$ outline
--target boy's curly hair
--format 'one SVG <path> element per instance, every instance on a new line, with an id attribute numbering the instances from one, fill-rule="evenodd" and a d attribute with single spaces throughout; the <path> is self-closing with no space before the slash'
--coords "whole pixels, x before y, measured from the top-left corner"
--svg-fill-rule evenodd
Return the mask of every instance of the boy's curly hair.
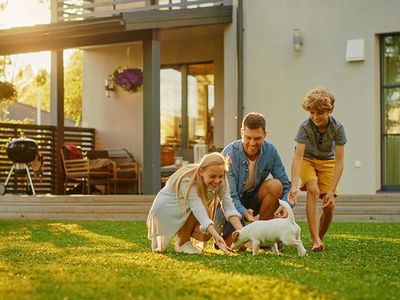
<path id="1" fill-rule="evenodd" d="M 329 112 L 333 111 L 334 108 L 335 98 L 331 92 L 326 88 L 322 87 L 318 87 L 309 91 L 303 99 L 301 103 L 302 107 L 307 111 L 314 110 L 314 109 L 319 112 L 329 111 Z"/>

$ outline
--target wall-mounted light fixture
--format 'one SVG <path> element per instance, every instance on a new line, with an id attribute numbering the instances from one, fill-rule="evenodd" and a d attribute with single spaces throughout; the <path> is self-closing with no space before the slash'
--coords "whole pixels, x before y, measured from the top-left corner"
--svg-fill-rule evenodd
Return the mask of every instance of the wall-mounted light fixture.
<path id="1" fill-rule="evenodd" d="M 112 75 L 109 75 L 105 80 L 105 89 L 106 97 L 111 97 L 111 93 L 109 92 L 113 92 L 115 89 L 115 88 Z"/>
<path id="2" fill-rule="evenodd" d="M 303 43 L 303 39 L 302 34 L 300 30 L 301 29 L 294 29 L 293 32 L 293 43 L 294 51 L 298 52 L 301 51 L 301 50 Z"/>

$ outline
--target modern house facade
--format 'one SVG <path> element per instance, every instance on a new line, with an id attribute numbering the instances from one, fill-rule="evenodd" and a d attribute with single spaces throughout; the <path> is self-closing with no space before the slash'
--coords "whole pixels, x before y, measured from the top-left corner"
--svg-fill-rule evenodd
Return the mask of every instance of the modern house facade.
<path id="1" fill-rule="evenodd" d="M 160 187 L 162 148 L 191 149 L 197 143 L 207 143 L 210 149 L 218 149 L 239 137 L 240 121 L 245 114 L 252 111 L 262 112 L 267 118 L 268 139 L 278 148 L 288 173 L 295 144 L 294 139 L 298 126 L 308 115 L 300 106 L 301 99 L 308 90 L 317 86 L 327 86 L 337 99 L 334 115 L 344 124 L 348 140 L 345 150 L 345 170 L 339 187 L 343 194 L 373 194 L 382 190 L 393 191 L 400 190 L 399 140 L 400 132 L 400 116 L 397 109 L 400 104 L 400 17 L 400 2 L 396 0 L 372 1 L 357 0 L 343 1 L 312 0 L 190 1 L 70 1 L 52 1 L 54 17 L 59 23 L 39 27 L 55 36 L 40 47 L 25 43 L 0 46 L 0 54 L 6 54 L 47 49 L 53 51 L 54 70 L 53 87 L 53 104 L 54 123 L 63 122 L 59 116 L 62 104 L 62 94 L 57 86 L 62 85 L 61 55 L 63 48 L 78 47 L 84 51 L 83 82 L 83 126 L 96 129 L 96 148 L 124 147 L 134 154 L 143 169 L 143 189 L 146 194 L 156 193 Z M 138 93 L 128 93 L 117 88 L 112 92 L 106 94 L 105 85 L 110 74 L 118 67 L 142 67 L 144 72 L 144 85 Z M 68 30 L 64 39 L 57 36 L 56 28 Z M 8 30 L 0 35 L 12 34 L 16 40 L 21 31 Z"/>

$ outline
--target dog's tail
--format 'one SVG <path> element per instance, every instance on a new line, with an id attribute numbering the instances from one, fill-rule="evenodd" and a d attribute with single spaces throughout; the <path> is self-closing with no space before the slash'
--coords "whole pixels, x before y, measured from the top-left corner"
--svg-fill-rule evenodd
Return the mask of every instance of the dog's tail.
<path id="1" fill-rule="evenodd" d="M 288 217 L 287 217 L 290 222 L 291 223 L 295 223 L 294 213 L 293 213 L 292 209 L 288 203 L 282 200 L 279 200 L 280 205 L 284 207 L 286 210 L 288 214 Z"/>

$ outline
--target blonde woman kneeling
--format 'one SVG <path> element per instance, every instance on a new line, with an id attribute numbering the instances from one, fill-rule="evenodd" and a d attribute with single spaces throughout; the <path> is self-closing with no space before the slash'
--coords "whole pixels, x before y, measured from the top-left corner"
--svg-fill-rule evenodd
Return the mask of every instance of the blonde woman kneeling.
<path id="1" fill-rule="evenodd" d="M 241 216 L 235 208 L 231 198 L 226 180 L 226 160 L 220 153 L 214 152 L 204 156 L 199 164 L 192 164 L 182 167 L 172 175 L 157 195 L 151 208 L 147 219 L 148 237 L 151 241 L 151 250 L 157 252 L 165 252 L 168 244 L 176 234 L 177 240 L 175 247 L 175 252 L 194 253 L 202 253 L 199 249 L 192 244 L 191 239 L 206 242 L 212 237 L 219 248 L 228 255 L 231 250 L 217 231 L 214 224 L 217 208 L 221 207 L 226 219 L 237 229 L 242 229 Z"/>

